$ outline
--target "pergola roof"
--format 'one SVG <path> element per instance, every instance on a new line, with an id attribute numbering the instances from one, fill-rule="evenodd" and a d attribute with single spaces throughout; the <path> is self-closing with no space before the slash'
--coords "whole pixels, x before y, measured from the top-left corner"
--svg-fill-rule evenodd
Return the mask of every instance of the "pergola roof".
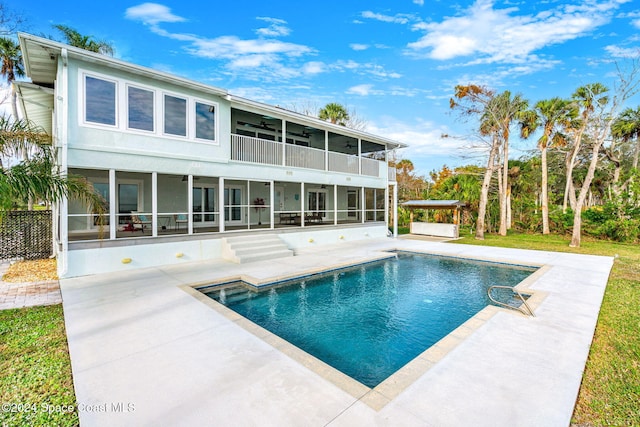
<path id="1" fill-rule="evenodd" d="M 409 209 L 458 209 L 467 206 L 467 203 L 456 200 L 412 200 L 404 202 L 400 205 Z"/>

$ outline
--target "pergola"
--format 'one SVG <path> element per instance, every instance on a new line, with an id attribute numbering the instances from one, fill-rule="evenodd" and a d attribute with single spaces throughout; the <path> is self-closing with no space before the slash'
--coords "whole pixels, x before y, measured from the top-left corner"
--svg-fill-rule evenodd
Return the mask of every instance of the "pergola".
<path id="1" fill-rule="evenodd" d="M 410 200 L 400 205 L 410 210 L 411 233 L 440 235 L 441 234 L 451 237 L 457 237 L 458 233 L 458 226 L 460 222 L 460 212 L 467 204 L 458 200 Z M 449 230 L 447 225 L 429 225 L 425 223 L 420 227 L 415 227 L 414 218 L 414 209 L 427 210 L 453 210 L 453 229 Z"/>

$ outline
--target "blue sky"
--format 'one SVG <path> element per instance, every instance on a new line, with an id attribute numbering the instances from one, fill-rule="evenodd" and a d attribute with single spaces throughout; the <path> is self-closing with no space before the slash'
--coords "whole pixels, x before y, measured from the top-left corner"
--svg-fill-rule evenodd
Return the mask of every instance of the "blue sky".
<path id="1" fill-rule="evenodd" d="M 612 86 L 616 62 L 636 53 L 640 45 L 640 12 L 638 2 L 625 0 L 539 1 L 435 1 L 423 0 L 290 2 L 279 1 L 162 1 L 158 3 L 129 1 L 93 2 L 55 2 L 34 0 L 7 5 L 23 13 L 28 20 L 27 32 L 59 36 L 51 24 L 66 24 L 89 36 L 113 42 L 118 58 L 223 88 L 236 95 L 287 108 L 319 108 L 331 101 L 346 105 L 367 123 L 367 131 L 410 144 L 400 155 L 413 161 L 420 175 L 445 165 L 454 166 L 480 161 L 468 154 L 470 127 L 450 113 L 448 101 L 456 84 L 483 84 L 495 89 L 521 93 L 532 102 L 554 96 L 568 97 L 580 85 L 597 81 Z M 514 157 L 535 146 L 533 142 L 514 142 Z M 443 134 L 461 137 L 441 139 Z"/>

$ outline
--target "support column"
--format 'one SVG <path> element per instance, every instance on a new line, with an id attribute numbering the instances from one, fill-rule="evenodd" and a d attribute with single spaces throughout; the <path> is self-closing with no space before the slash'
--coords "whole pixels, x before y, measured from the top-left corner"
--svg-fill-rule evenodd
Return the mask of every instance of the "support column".
<path id="1" fill-rule="evenodd" d="M 109 238 L 111 240 L 115 240 L 117 231 L 118 222 L 118 218 L 116 212 L 117 205 L 116 204 L 116 173 L 115 169 L 110 169 L 109 172 Z"/>
<path id="2" fill-rule="evenodd" d="M 282 120 L 282 166 L 286 166 L 286 120 Z"/>
<path id="3" fill-rule="evenodd" d="M 389 225 L 389 186 L 387 185 L 384 190 L 384 210 L 385 208 L 384 215 L 384 220 L 387 227 L 388 229 Z"/>
<path id="4" fill-rule="evenodd" d="M 301 191 L 300 198 L 301 206 L 300 204 L 301 212 L 301 227 L 305 227 L 305 211 L 304 207 L 305 197 L 305 186 L 304 182 L 301 182 Z"/>
<path id="5" fill-rule="evenodd" d="M 188 212 L 187 216 L 188 220 L 188 234 L 193 234 L 193 175 L 189 174 L 188 177 Z"/>
<path id="6" fill-rule="evenodd" d="M 152 236 L 156 238 L 158 234 L 157 229 L 158 229 L 157 225 L 158 221 L 157 216 L 157 205 L 158 197 L 157 193 L 158 189 L 157 180 L 157 172 L 152 172 L 151 182 L 152 184 L 152 203 L 151 210 L 152 222 L 151 227 L 152 225 Z"/>
<path id="7" fill-rule="evenodd" d="M 325 156 L 324 163 L 325 161 L 325 166 L 324 170 L 327 171 L 329 170 L 329 159 L 328 136 L 328 131 L 325 130 Z"/>
<path id="8" fill-rule="evenodd" d="M 398 234 L 398 207 L 397 203 L 398 195 L 398 188 L 397 183 L 393 185 L 393 234 L 394 238 L 397 238 Z"/>
<path id="9" fill-rule="evenodd" d="M 337 184 L 334 184 L 334 225 L 337 225 L 338 223 L 338 206 L 337 199 L 338 201 L 337 192 L 337 188 L 338 188 Z"/>
<path id="10" fill-rule="evenodd" d="M 361 144 L 361 140 L 359 137 L 357 141 L 358 155 L 358 174 L 361 175 L 362 175 L 362 157 Z"/>
<path id="11" fill-rule="evenodd" d="M 366 216 L 366 206 L 365 201 L 366 203 L 365 191 L 365 187 L 361 187 L 361 223 L 365 224 Z"/>
<path id="12" fill-rule="evenodd" d="M 274 186 L 274 182 L 273 179 L 270 183 L 270 228 L 273 229 L 275 228 L 274 214 L 275 206 L 275 200 L 274 196 L 275 192 Z"/>
<path id="13" fill-rule="evenodd" d="M 225 192 L 224 182 L 224 178 L 220 176 L 219 181 L 219 189 L 218 193 L 219 205 L 219 220 L 218 218 L 219 226 L 219 232 L 225 232 L 225 205 L 224 207 L 225 200 L 224 196 Z"/>

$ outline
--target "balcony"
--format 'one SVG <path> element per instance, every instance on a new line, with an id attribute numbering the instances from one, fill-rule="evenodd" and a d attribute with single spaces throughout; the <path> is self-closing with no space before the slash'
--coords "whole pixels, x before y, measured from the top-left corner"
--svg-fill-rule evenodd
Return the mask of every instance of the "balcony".
<path id="1" fill-rule="evenodd" d="M 385 162 L 351 154 L 346 154 L 314 148 L 290 144 L 284 144 L 280 142 L 235 134 L 231 134 L 231 160 L 252 163 L 272 165 L 279 165 L 287 167 L 294 167 L 376 177 L 380 177 L 380 165 Z"/>

